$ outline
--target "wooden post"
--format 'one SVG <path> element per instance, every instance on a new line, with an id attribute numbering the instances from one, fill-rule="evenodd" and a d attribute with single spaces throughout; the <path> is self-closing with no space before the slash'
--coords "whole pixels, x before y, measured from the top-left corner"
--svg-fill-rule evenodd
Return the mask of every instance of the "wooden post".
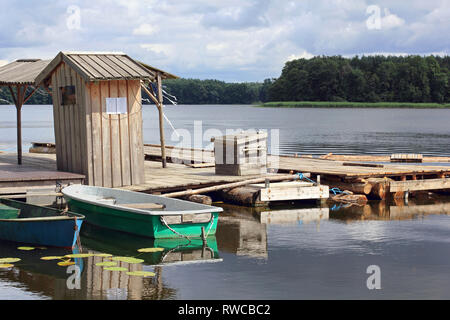
<path id="1" fill-rule="evenodd" d="M 21 165 L 22 163 L 22 146 L 21 113 L 21 109 L 24 102 L 24 97 L 27 86 L 23 87 L 22 85 L 17 85 L 16 88 L 16 96 L 14 93 L 11 86 L 9 86 L 9 89 L 12 97 L 14 101 L 16 107 L 17 121 L 17 148 L 18 164 Z"/>
<path id="2" fill-rule="evenodd" d="M 164 125 L 163 127 L 164 122 L 163 115 L 163 103 L 162 86 L 162 82 L 161 75 L 158 71 L 157 78 L 158 96 L 159 106 L 158 104 L 159 117 L 160 139 L 161 147 L 162 167 L 165 168 L 167 167 L 167 161 L 165 151 Z"/>
<path id="3" fill-rule="evenodd" d="M 21 120 L 21 110 L 22 106 L 20 105 L 16 105 L 17 119 L 17 148 L 18 164 L 21 165 L 22 163 L 22 139 Z"/>

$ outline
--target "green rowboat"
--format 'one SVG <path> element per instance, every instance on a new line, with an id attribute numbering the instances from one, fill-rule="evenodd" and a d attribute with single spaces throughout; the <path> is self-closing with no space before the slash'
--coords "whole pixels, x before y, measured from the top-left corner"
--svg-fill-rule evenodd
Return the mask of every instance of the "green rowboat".
<path id="1" fill-rule="evenodd" d="M 223 212 L 222 208 L 195 203 L 187 201 L 125 190 L 81 185 L 74 185 L 64 188 L 62 192 L 70 210 L 85 215 L 86 223 L 104 228 L 152 238 L 170 238 L 187 237 L 191 238 L 202 237 L 202 227 L 205 236 L 215 234 L 217 225 L 219 212 Z"/>

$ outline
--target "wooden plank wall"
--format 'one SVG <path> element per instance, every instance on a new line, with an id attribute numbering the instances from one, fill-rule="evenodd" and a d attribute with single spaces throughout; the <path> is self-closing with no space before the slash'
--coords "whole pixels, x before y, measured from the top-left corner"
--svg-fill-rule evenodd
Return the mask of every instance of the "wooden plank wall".
<path id="1" fill-rule="evenodd" d="M 97 186 L 114 187 L 141 184 L 145 182 L 144 167 L 144 153 L 142 127 L 142 112 L 140 80 L 117 80 L 86 83 L 73 69 L 62 63 L 55 71 L 52 77 L 53 97 L 54 101 L 55 137 L 58 170 L 86 174 L 86 183 Z M 115 115 L 106 114 L 106 97 L 127 97 L 127 114 Z M 77 105 L 61 106 L 59 94 L 59 88 L 68 85 L 76 86 Z"/>

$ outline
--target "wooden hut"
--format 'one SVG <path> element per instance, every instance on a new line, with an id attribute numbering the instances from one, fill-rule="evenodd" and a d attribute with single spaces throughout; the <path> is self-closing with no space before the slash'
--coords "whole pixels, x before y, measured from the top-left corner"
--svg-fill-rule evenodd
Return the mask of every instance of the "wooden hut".
<path id="1" fill-rule="evenodd" d="M 141 87 L 145 87 L 144 83 L 155 82 L 161 87 L 161 79 L 171 77 L 171 75 L 155 68 L 145 66 L 122 53 L 88 52 L 60 52 L 36 78 L 36 84 L 41 84 L 52 89 L 55 139 L 58 170 L 84 174 L 89 185 L 112 187 L 141 184 L 145 181 L 144 164 Z M 158 108 L 162 107 L 162 100 Z"/>

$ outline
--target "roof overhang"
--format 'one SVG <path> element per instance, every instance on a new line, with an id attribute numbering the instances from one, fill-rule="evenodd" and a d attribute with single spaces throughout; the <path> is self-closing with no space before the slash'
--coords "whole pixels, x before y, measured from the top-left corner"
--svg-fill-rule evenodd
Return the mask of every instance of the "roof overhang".
<path id="1" fill-rule="evenodd" d="M 36 85 L 46 82 L 51 76 L 55 69 L 63 62 L 67 64 L 79 74 L 86 82 L 95 81 L 122 80 L 134 80 L 138 79 L 142 80 L 153 81 L 157 78 L 157 74 L 160 73 L 163 79 L 174 79 L 178 77 L 169 73 L 146 64 L 134 60 L 127 55 L 121 52 L 60 52 L 40 73 L 36 78 Z"/>

